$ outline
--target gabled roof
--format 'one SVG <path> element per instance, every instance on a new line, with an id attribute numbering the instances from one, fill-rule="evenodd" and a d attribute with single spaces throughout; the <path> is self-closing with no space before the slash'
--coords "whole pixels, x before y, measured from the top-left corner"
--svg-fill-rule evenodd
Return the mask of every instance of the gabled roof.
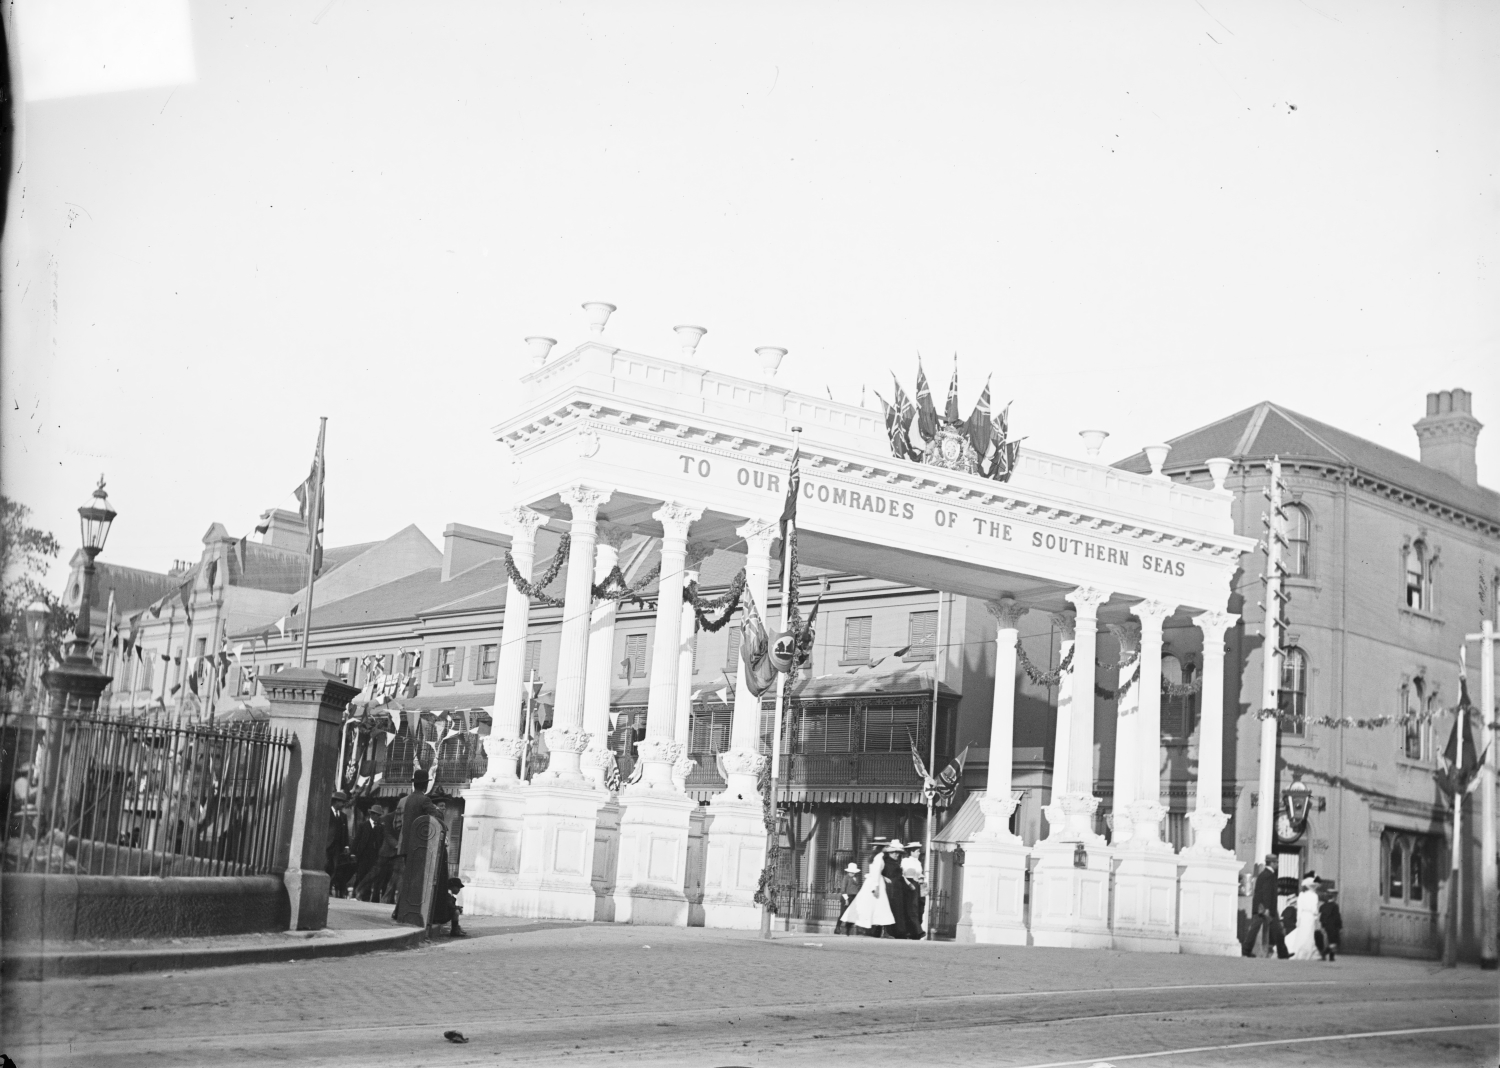
<path id="1" fill-rule="evenodd" d="M 1222 457 L 1237 461 L 1281 459 L 1284 463 L 1319 463 L 1347 468 L 1489 520 L 1500 520 L 1500 493 L 1482 486 L 1471 486 L 1412 457 L 1266 401 L 1169 440 L 1171 449 L 1162 468 L 1167 473 L 1202 466 L 1209 458 Z M 1139 473 L 1149 473 L 1151 466 L 1142 452 L 1117 462 L 1114 467 Z"/>
<path id="2" fill-rule="evenodd" d="M 123 617 L 146 607 L 187 581 L 190 572 L 173 575 L 124 566 L 107 561 L 96 561 L 96 576 L 91 589 L 91 607 L 102 611 L 107 607 L 110 591 L 114 592 L 115 612 Z M 81 549 L 75 556 L 82 557 Z"/>

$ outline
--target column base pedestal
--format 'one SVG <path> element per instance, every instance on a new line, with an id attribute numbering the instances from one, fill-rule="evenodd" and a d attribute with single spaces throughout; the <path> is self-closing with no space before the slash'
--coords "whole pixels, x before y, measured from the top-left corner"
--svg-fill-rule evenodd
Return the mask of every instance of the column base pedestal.
<path id="1" fill-rule="evenodd" d="M 1015 836 L 987 838 L 981 836 L 971 840 L 965 853 L 961 911 L 955 941 L 1026 946 L 1030 941 L 1025 916 L 1025 892 L 1027 869 L 1030 852 L 1021 839 Z"/>
<path id="2" fill-rule="evenodd" d="M 463 905 L 466 914 L 478 916 L 510 915 L 510 901 L 520 870 L 521 847 L 524 822 L 525 792 L 521 783 L 513 779 L 505 783 L 477 782 L 464 792 L 464 822 L 458 874 L 464 880 Z"/>
<path id="3" fill-rule="evenodd" d="M 1169 850 L 1126 847 L 1115 852 L 1113 903 L 1113 946 L 1117 949 L 1141 952 L 1178 953 L 1179 949 L 1177 926 L 1177 856 Z"/>
<path id="4" fill-rule="evenodd" d="M 673 789 L 670 784 L 638 783 L 622 792 L 617 882 L 614 894 L 615 922 L 645 925 L 688 926 L 689 906 L 684 890 L 691 814 L 697 802 Z"/>
<path id="5" fill-rule="evenodd" d="M 1075 842 L 1038 842 L 1031 850 L 1035 862 L 1032 873 L 1031 934 L 1032 945 L 1069 948 L 1109 948 L 1114 944 L 1110 927 L 1110 888 L 1113 854 L 1108 847 L 1092 844 L 1086 846 L 1082 868 L 1075 863 Z"/>
<path id="6" fill-rule="evenodd" d="M 565 785 L 534 782 L 523 790 L 525 800 L 520 869 L 506 914 L 530 918 L 592 921 L 595 916 L 595 895 L 593 883 L 594 840 L 597 814 L 603 799 L 597 791 L 588 786 L 569 783 Z"/>
<path id="7" fill-rule="evenodd" d="M 597 811 L 595 828 L 592 881 L 595 900 L 594 921 L 599 922 L 613 922 L 615 915 L 614 901 L 619 853 L 619 832 L 622 810 L 616 798 L 604 790 L 600 795 L 608 799 Z"/>
<path id="8" fill-rule="evenodd" d="M 1186 851 L 1177 858 L 1179 870 L 1179 940 L 1181 953 L 1233 956 L 1241 952 L 1237 926 L 1239 873 L 1243 865 L 1235 855 L 1222 849 L 1216 853 L 1205 852 L 1201 854 Z"/>
<path id="9" fill-rule="evenodd" d="M 753 901 L 765 857 L 766 834 L 760 801 L 719 800 L 727 795 L 721 792 L 709 803 L 705 825 L 707 853 L 703 898 L 704 925 L 709 928 L 758 930 L 761 922 L 762 907 Z"/>
<path id="10" fill-rule="evenodd" d="M 290 907 L 289 930 L 321 930 L 326 928 L 331 879 L 326 871 L 307 869 L 288 869 L 282 875 L 288 894 Z"/>

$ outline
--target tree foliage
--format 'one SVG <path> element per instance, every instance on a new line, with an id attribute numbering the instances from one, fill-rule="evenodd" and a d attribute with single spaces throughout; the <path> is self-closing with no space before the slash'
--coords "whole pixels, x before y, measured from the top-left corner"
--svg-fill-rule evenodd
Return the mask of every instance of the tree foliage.
<path id="1" fill-rule="evenodd" d="M 60 656 L 59 643 L 71 630 L 77 615 L 64 606 L 60 596 L 45 586 L 44 581 L 49 564 L 61 552 L 61 544 L 53 534 L 30 525 L 30 510 L 24 505 L 0 494 L 0 689 L 7 693 L 22 689 L 27 677 L 29 646 L 25 617 L 26 606 L 38 600 L 49 608 L 47 631 L 39 653 Z"/>

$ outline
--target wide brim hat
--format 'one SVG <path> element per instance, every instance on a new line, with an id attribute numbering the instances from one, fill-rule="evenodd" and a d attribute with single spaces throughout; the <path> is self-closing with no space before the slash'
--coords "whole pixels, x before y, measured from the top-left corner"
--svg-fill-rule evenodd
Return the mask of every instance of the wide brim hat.
<path id="1" fill-rule="evenodd" d="M 860 870 L 858 865 L 852 862 L 849 862 L 844 870 L 844 872 L 857 874 Z"/>
<path id="2" fill-rule="evenodd" d="M 901 852 L 906 848 L 899 839 L 893 839 L 883 847 L 883 852 Z"/>
<path id="3" fill-rule="evenodd" d="M 349 794 L 344 791 L 340 790 L 335 792 L 332 796 L 332 801 L 341 801 L 346 802 L 350 800 Z"/>

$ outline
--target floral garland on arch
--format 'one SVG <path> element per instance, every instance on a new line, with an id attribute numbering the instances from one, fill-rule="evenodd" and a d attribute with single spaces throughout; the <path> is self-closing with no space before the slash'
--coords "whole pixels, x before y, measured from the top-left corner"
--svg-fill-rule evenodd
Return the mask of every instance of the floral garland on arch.
<path id="1" fill-rule="evenodd" d="M 1076 646 L 1072 647 L 1056 669 L 1050 672 L 1044 672 L 1032 662 L 1018 637 L 1016 644 L 1018 662 L 1032 683 L 1041 686 L 1052 686 L 1060 682 L 1064 674 L 1071 672 Z"/>
<path id="2" fill-rule="evenodd" d="M 1125 697 L 1133 685 L 1139 681 L 1140 669 L 1139 659 L 1137 657 L 1134 661 L 1134 670 L 1121 682 L 1116 690 L 1111 691 L 1099 684 L 1095 684 L 1095 695 L 1104 700 L 1113 700 Z"/>
<path id="3" fill-rule="evenodd" d="M 746 587 L 746 574 L 743 567 L 734 577 L 728 590 L 723 596 L 711 599 L 700 597 L 697 582 L 690 583 L 685 590 L 685 597 L 692 605 L 700 629 L 712 633 L 719 631 L 726 625 L 739 606 L 742 595 Z M 716 620 L 709 617 L 709 613 L 723 611 Z"/>
<path id="4" fill-rule="evenodd" d="M 1302 721 L 1305 725 L 1339 729 L 1348 728 L 1372 730 L 1394 725 L 1406 726 L 1416 723 L 1430 722 L 1441 716 L 1452 714 L 1455 710 L 1441 709 L 1436 712 L 1420 712 L 1401 715 L 1384 715 L 1372 717 L 1335 717 L 1325 716 L 1309 718 Z M 1297 723 L 1296 717 L 1275 709 L 1260 709 L 1255 713 L 1258 720 L 1278 719 L 1285 725 Z"/>
<path id="5" fill-rule="evenodd" d="M 535 583 L 530 582 L 521 576 L 516 566 L 511 551 L 507 550 L 504 555 L 504 562 L 509 580 L 522 593 L 538 604 L 553 607 L 563 607 L 563 601 L 544 592 L 545 588 L 555 580 L 567 558 L 571 541 L 570 534 L 564 533 L 560 535 L 559 544 L 552 561 L 544 575 Z"/>

